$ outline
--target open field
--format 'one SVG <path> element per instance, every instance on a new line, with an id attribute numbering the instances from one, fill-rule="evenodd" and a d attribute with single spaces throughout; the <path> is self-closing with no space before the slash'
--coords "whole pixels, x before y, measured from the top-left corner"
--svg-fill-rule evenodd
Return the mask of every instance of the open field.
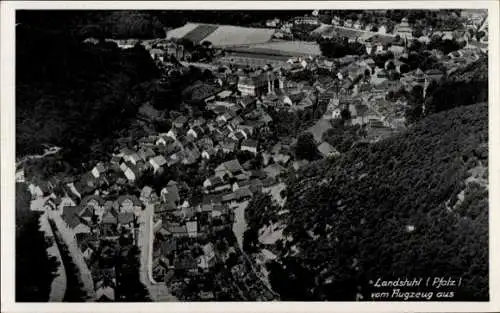
<path id="1" fill-rule="evenodd" d="M 183 38 L 190 40 L 194 43 L 196 44 L 200 43 L 208 36 L 218 29 L 218 25 L 202 24 L 201 24 L 196 27 L 184 35 Z"/>
<path id="2" fill-rule="evenodd" d="M 246 49 L 258 51 L 259 49 L 264 51 L 273 52 L 277 54 L 294 56 L 315 55 L 322 55 L 318 44 L 314 42 L 296 41 L 273 41 L 265 43 L 252 45 Z"/>
<path id="3" fill-rule="evenodd" d="M 181 27 L 173 29 L 167 32 L 167 39 L 178 38 L 182 38 L 193 30 L 198 27 L 199 24 L 193 23 L 187 23 Z"/>
<path id="4" fill-rule="evenodd" d="M 209 35 L 204 40 L 211 42 L 214 46 L 218 47 L 222 47 L 244 45 L 263 43 L 270 41 L 275 31 L 274 29 L 257 28 L 239 27 L 237 26 L 221 25 L 214 32 Z"/>

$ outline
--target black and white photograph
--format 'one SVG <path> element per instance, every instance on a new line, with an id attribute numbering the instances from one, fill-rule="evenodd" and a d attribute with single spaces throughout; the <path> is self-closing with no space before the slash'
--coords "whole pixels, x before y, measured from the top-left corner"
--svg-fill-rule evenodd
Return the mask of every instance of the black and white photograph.
<path id="1" fill-rule="evenodd" d="M 16 224 L 8 228 L 13 244 L 12 253 L 1 257 L 12 259 L 14 303 L 161 302 L 418 302 L 490 302 L 493 296 L 491 287 L 490 202 L 491 120 L 491 99 L 489 6 L 461 8 L 459 0 L 452 8 L 392 8 L 388 5 L 365 9 L 330 5 L 334 8 L 294 6 L 235 9 L 164 6 L 128 9 L 91 8 L 16 9 L 12 37 L 12 104 L 2 100 L 2 114 L 6 106 L 12 106 L 12 146 L 5 145 L 2 131 L 2 150 L 12 147 L 12 177 L 2 177 L 2 195 L 7 180 L 15 193 L 2 206 L 2 218 L 9 209 Z"/>

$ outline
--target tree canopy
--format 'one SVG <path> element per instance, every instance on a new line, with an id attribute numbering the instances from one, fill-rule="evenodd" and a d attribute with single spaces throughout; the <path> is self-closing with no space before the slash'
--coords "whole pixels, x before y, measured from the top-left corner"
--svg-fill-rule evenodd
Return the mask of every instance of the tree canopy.
<path id="1" fill-rule="evenodd" d="M 76 165 L 87 159 L 92 159 L 92 147 L 97 148 L 99 154 L 113 147 L 112 140 L 117 132 L 127 127 L 147 95 L 141 89 L 144 82 L 158 77 L 159 73 L 148 52 L 141 46 L 121 51 L 114 43 L 84 44 L 63 30 L 55 32 L 27 24 L 19 26 L 16 32 L 16 49 L 18 53 L 16 57 L 16 153 L 22 155 L 37 151 L 40 144 L 48 143 L 65 148 L 67 160 Z"/>
<path id="2" fill-rule="evenodd" d="M 338 159 L 318 161 L 306 168 L 297 178 L 292 177 L 288 183 L 286 209 L 291 212 L 281 221 L 286 224 L 285 234 L 294 240 L 285 244 L 289 253 L 293 245 L 299 252 L 283 261 L 292 262 L 306 275 L 293 286 L 299 286 L 305 295 L 287 294 L 290 300 L 312 299 L 353 301 L 359 291 L 369 301 L 370 293 L 369 281 L 383 276 L 388 279 L 409 276 L 415 277 L 444 276 L 462 277 L 463 285 L 456 292 L 455 300 L 488 300 L 488 215 L 487 186 L 466 184 L 465 179 L 471 175 L 469 169 L 487 165 L 488 119 L 488 107 L 485 103 L 453 109 L 429 116 L 404 133 L 371 145 L 356 146 Z M 272 280 L 275 290 L 286 290 L 287 281 Z M 276 272 L 279 277 L 294 275 L 281 266 Z M 458 194 L 465 190 L 465 200 L 460 203 Z M 287 273 L 278 275 L 281 270 Z"/>

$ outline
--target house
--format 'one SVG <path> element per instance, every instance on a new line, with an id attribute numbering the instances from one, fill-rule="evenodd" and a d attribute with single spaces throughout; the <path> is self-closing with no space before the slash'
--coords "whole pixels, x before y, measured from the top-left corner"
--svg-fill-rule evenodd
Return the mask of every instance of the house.
<path id="1" fill-rule="evenodd" d="M 115 166 L 119 166 L 120 162 L 122 161 L 122 157 L 117 155 L 114 155 L 112 156 L 110 161 L 111 165 Z"/>
<path id="2" fill-rule="evenodd" d="M 103 214 L 100 225 L 101 231 L 101 233 L 105 236 L 115 236 L 116 234 L 118 223 L 117 217 L 112 213 L 108 211 Z"/>
<path id="3" fill-rule="evenodd" d="M 115 294 L 114 285 L 111 281 L 111 279 L 103 279 L 99 281 L 98 281 L 95 286 L 95 290 L 97 302 L 114 302 L 115 300 Z"/>
<path id="4" fill-rule="evenodd" d="M 128 229 L 132 228 L 134 223 L 135 217 L 133 213 L 131 212 L 122 212 L 118 214 L 117 218 L 118 226 L 121 227 Z"/>
<path id="5" fill-rule="evenodd" d="M 396 59 L 391 59 L 393 60 L 387 60 L 384 65 L 386 71 L 388 71 L 393 67 L 397 72 L 401 74 L 406 72 L 410 69 L 409 68 L 407 64 Z"/>
<path id="6" fill-rule="evenodd" d="M 168 136 L 167 134 L 163 134 L 159 136 L 158 137 L 158 138 L 155 142 L 156 145 L 164 145 L 162 146 L 168 145 L 174 142 L 175 140 L 175 136 Z"/>
<path id="7" fill-rule="evenodd" d="M 396 30 L 395 34 L 400 36 L 402 38 L 412 39 L 413 37 L 413 28 L 409 25 L 408 18 L 406 17 L 404 17 L 399 25 L 396 26 Z"/>
<path id="8" fill-rule="evenodd" d="M 201 158 L 204 159 L 209 160 L 214 156 L 216 155 L 217 151 L 213 148 L 210 148 L 203 150 L 201 154 Z"/>
<path id="9" fill-rule="evenodd" d="M 188 120 L 186 116 L 182 115 L 178 116 L 173 122 L 174 127 L 178 128 L 183 128 L 186 124 Z"/>
<path id="10" fill-rule="evenodd" d="M 192 127 L 187 131 L 186 135 L 191 137 L 195 139 L 197 139 L 201 134 L 202 136 L 202 132 L 198 126 L 198 128 L 194 128 Z"/>
<path id="11" fill-rule="evenodd" d="M 331 114 L 331 118 L 334 119 L 340 119 L 341 117 L 341 109 L 337 107 L 338 108 L 333 109 Z"/>
<path id="12" fill-rule="evenodd" d="M 128 161 L 134 165 L 137 165 L 142 159 L 139 155 L 138 153 L 135 153 L 133 154 L 128 157 Z"/>
<path id="13" fill-rule="evenodd" d="M 204 270 L 207 270 L 211 268 L 215 265 L 216 261 L 214 247 L 214 245 L 210 242 L 202 246 L 203 254 L 197 258 L 198 263 L 198 267 Z"/>
<path id="14" fill-rule="evenodd" d="M 263 170 L 266 174 L 267 176 L 272 178 L 275 179 L 285 171 L 285 169 L 284 167 L 280 165 L 275 163 L 275 164 L 268 165 L 267 167 L 263 168 Z"/>
<path id="15" fill-rule="evenodd" d="M 256 98 L 250 95 L 248 95 L 241 97 L 236 103 L 245 109 L 255 106 L 256 102 Z"/>
<path id="16" fill-rule="evenodd" d="M 317 148 L 321 155 L 326 158 L 327 157 L 334 156 L 339 154 L 337 150 L 327 142 L 322 142 Z"/>
<path id="17" fill-rule="evenodd" d="M 91 172 L 92 174 L 95 178 L 99 178 L 100 176 L 106 172 L 106 168 L 104 166 L 100 161 L 99 163 L 95 165 Z"/>
<path id="18" fill-rule="evenodd" d="M 387 27 L 384 25 L 380 25 L 378 28 L 378 33 L 381 34 L 387 34 Z"/>
<path id="19" fill-rule="evenodd" d="M 441 71 L 437 69 L 430 69 L 424 72 L 426 81 L 427 84 L 431 82 L 432 81 L 439 81 L 444 75 L 445 74 Z"/>
<path id="20" fill-rule="evenodd" d="M 161 190 L 160 195 L 163 202 L 175 204 L 177 206 L 179 203 L 181 199 L 180 198 L 177 182 L 173 181 L 169 181 L 166 187 Z"/>
<path id="21" fill-rule="evenodd" d="M 257 154 L 258 150 L 258 142 L 255 140 L 249 139 L 247 139 L 243 141 L 241 145 L 241 150 L 244 151 L 248 151 L 254 154 Z"/>
<path id="22" fill-rule="evenodd" d="M 188 237 L 193 238 L 199 237 L 198 236 L 198 225 L 197 221 L 190 221 L 186 222 L 186 228 L 188 236 Z"/>
<path id="23" fill-rule="evenodd" d="M 216 176 L 220 176 L 221 177 L 225 175 L 225 174 L 229 174 L 231 176 L 235 176 L 243 172 L 243 169 L 241 165 L 237 159 L 233 159 L 233 160 L 228 161 L 221 164 L 215 169 Z"/>
<path id="24" fill-rule="evenodd" d="M 224 153 L 230 153 L 235 151 L 237 146 L 237 142 L 233 140 L 226 140 L 219 144 L 221 149 Z"/>
<path id="25" fill-rule="evenodd" d="M 232 204 L 236 204 L 236 203 L 251 199 L 253 195 L 252 191 L 251 191 L 249 186 L 244 186 L 237 189 L 233 192 L 223 196 L 222 198 L 222 202 L 230 203 Z"/>
<path id="26" fill-rule="evenodd" d="M 166 230 L 168 234 L 175 238 L 187 238 L 188 236 L 188 234 L 187 229 L 185 225 L 181 225 L 173 223 L 171 223 L 166 225 Z"/>
<path id="27" fill-rule="evenodd" d="M 222 176 L 213 176 L 208 178 L 203 182 L 203 186 L 205 189 L 214 188 L 220 185 L 224 184 L 224 180 L 223 180 Z"/>
<path id="28" fill-rule="evenodd" d="M 124 172 L 124 176 L 125 175 L 129 182 L 133 182 L 138 178 L 139 174 L 136 168 L 134 167 L 128 166 Z"/>
<path id="29" fill-rule="evenodd" d="M 126 147 L 121 149 L 119 154 L 117 155 L 120 156 L 123 158 L 129 157 L 131 155 L 135 153 L 135 151 L 134 151 L 129 148 Z"/>
<path id="30" fill-rule="evenodd" d="M 79 217 L 83 219 L 86 223 L 90 223 L 94 214 L 94 209 L 90 207 L 86 207 L 78 213 Z"/>
<path id="31" fill-rule="evenodd" d="M 32 183 L 31 182 L 28 186 L 28 189 L 32 196 L 32 199 L 36 199 L 44 196 L 44 193 L 40 187 L 41 186 L 36 185 Z"/>
<path id="32" fill-rule="evenodd" d="M 144 148 L 144 147 L 140 149 L 137 154 L 143 161 L 147 161 L 151 158 L 155 156 L 155 152 L 150 148 Z"/>
<path id="33" fill-rule="evenodd" d="M 67 227 L 71 230 L 73 234 L 87 233 L 91 233 L 90 227 L 82 220 L 78 214 L 82 208 L 78 206 L 70 207 L 68 206 L 63 208 L 63 212 L 61 216 Z"/>
<path id="34" fill-rule="evenodd" d="M 195 259 L 190 251 L 185 251 L 177 254 L 176 255 L 173 263 L 175 272 L 176 271 L 186 272 L 189 274 L 194 275 L 198 274 L 198 265 L 196 259 Z"/>
<path id="35" fill-rule="evenodd" d="M 150 159 L 149 162 L 152 166 L 155 173 L 159 171 L 167 162 L 167 161 L 161 154 Z"/>
<path id="36" fill-rule="evenodd" d="M 148 201 L 152 200 L 152 198 L 156 197 L 156 196 L 152 188 L 148 186 L 144 186 L 142 190 L 141 191 L 140 200 L 144 202 L 148 202 Z"/>
<path id="37" fill-rule="evenodd" d="M 120 195 L 116 201 L 117 208 L 119 212 L 128 212 L 132 213 L 134 212 L 139 213 L 142 209 L 142 204 L 140 200 L 134 195 Z"/>

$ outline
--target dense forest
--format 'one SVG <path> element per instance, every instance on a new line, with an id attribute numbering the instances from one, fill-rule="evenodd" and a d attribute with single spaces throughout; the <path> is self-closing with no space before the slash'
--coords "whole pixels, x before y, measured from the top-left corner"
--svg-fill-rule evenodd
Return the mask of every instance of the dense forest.
<path id="1" fill-rule="evenodd" d="M 16 290 L 15 293 L 17 302 L 48 302 L 51 289 L 51 284 L 56 275 L 57 269 L 59 265 L 56 259 L 49 256 L 46 249 L 50 246 L 40 228 L 39 219 L 41 212 L 30 211 L 30 202 L 31 196 L 27 189 L 26 185 L 19 183 L 16 186 L 16 242 L 17 248 L 15 249 L 16 259 L 15 286 Z"/>
<path id="2" fill-rule="evenodd" d="M 488 209 L 487 186 L 478 181 L 487 181 L 488 151 L 488 104 L 478 104 L 457 108 L 429 116 L 404 133 L 374 144 L 356 146 L 338 158 L 314 162 L 297 176 L 291 174 L 286 193 L 287 199 L 284 209 L 291 211 L 287 216 L 278 218 L 286 225 L 285 236 L 293 238 L 293 241 L 282 240 L 276 245 L 282 255 L 279 263 L 270 264 L 272 288 L 285 300 L 336 300 L 351 301 L 360 295 L 369 301 L 371 290 L 368 282 L 382 276 L 387 279 L 409 276 L 415 277 L 444 276 L 462 277 L 462 287 L 452 290 L 455 294 L 454 300 L 488 300 Z M 277 218 L 269 211 L 270 205 L 251 204 L 248 209 L 257 211 L 247 213 L 253 229 Z M 487 168 L 482 177 L 470 177 L 479 168 Z M 247 248 L 251 247 L 255 235 L 248 231 Z M 268 219 L 255 219 L 261 215 Z M 474 182 L 465 182 L 467 177 Z"/>
<path id="3" fill-rule="evenodd" d="M 159 77 L 159 72 L 147 51 L 141 46 L 121 51 L 114 43 L 103 43 L 95 45 L 82 43 L 66 29 L 55 31 L 34 25 L 22 24 L 16 28 L 16 152 L 18 156 L 39 151 L 40 144 L 47 143 L 63 147 L 65 152 L 65 160 L 77 165 L 96 156 L 91 154 L 102 154 L 108 152 L 115 132 L 127 127 L 148 94 L 143 90 L 143 84 Z"/>

